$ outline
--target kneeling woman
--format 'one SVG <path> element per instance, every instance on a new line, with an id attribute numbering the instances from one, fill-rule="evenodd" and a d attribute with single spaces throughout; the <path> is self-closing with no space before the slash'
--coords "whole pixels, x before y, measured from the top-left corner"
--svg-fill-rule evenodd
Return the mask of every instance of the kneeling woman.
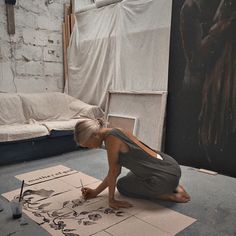
<path id="1" fill-rule="evenodd" d="M 82 190 L 82 194 L 86 199 L 95 197 L 109 186 L 109 206 L 113 208 L 124 208 L 132 206 L 128 202 L 115 200 L 114 196 L 116 185 L 119 192 L 124 195 L 130 197 L 149 199 L 158 199 L 177 202 L 188 202 L 190 197 L 179 183 L 181 172 L 179 165 L 173 158 L 163 153 L 155 151 L 140 141 L 129 132 L 118 128 L 104 128 L 102 120 L 97 120 L 87 119 L 78 122 L 75 127 L 75 140 L 80 146 L 90 148 L 97 148 L 101 147 L 104 141 L 107 153 L 109 168 L 108 174 L 101 184 L 96 189 L 84 188 Z M 122 166 L 127 168 L 131 171 L 124 177 L 117 179 L 121 171 Z"/>

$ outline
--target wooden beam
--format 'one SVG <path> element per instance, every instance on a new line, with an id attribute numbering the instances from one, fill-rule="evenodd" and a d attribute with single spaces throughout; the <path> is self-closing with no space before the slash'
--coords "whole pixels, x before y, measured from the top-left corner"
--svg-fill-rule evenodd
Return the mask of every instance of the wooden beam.
<path id="1" fill-rule="evenodd" d="M 70 5 L 66 4 L 64 4 L 64 17 L 65 27 L 66 43 L 67 48 L 69 44 L 70 34 L 70 19 L 71 9 Z"/>
<path id="2" fill-rule="evenodd" d="M 68 42 L 67 46 L 69 46 L 70 37 L 71 33 L 71 28 L 70 24 L 71 26 L 70 21 L 70 15 L 68 15 L 67 18 L 67 30 L 68 28 L 67 34 L 68 32 L 67 39 L 67 44 Z"/>
<path id="3" fill-rule="evenodd" d="M 65 23 L 62 23 L 62 28 L 63 44 L 63 57 L 64 73 L 64 93 L 66 89 L 67 91 L 68 83 L 68 69 L 67 54 L 67 47 L 66 43 L 67 45 L 66 34 L 66 27 Z"/>
<path id="4" fill-rule="evenodd" d="M 63 52 L 64 76 L 64 92 L 67 93 L 68 93 L 68 65 L 67 54 L 67 50 L 69 45 L 70 37 L 72 30 L 71 21 L 72 23 L 72 17 L 71 19 L 73 5 L 74 3 L 73 1 L 69 2 L 71 3 L 70 5 L 65 3 L 64 6 L 64 21 L 62 25 L 63 37 Z"/>
<path id="5" fill-rule="evenodd" d="M 7 24 L 8 34 L 15 34 L 15 24 L 14 9 L 14 5 L 10 4 L 6 4 L 6 8 L 7 20 Z"/>

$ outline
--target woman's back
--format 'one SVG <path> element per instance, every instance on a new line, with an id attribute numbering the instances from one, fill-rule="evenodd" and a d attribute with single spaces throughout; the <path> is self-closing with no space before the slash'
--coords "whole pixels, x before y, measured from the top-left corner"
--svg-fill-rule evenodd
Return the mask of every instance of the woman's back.
<path id="1" fill-rule="evenodd" d="M 160 152 L 156 152 L 141 142 L 135 137 L 131 134 L 127 132 L 120 129 L 115 128 L 110 131 L 107 135 L 112 135 L 116 137 L 122 141 L 126 146 L 127 144 L 127 148 L 124 153 L 123 150 L 119 154 L 119 164 L 131 170 L 133 173 L 142 178 L 144 178 L 155 175 L 160 175 L 161 173 L 165 173 L 173 175 L 180 176 L 181 174 L 180 169 L 178 163 L 174 159 L 169 156 L 165 154 Z M 163 160 L 156 158 L 156 154 L 159 154 Z"/>

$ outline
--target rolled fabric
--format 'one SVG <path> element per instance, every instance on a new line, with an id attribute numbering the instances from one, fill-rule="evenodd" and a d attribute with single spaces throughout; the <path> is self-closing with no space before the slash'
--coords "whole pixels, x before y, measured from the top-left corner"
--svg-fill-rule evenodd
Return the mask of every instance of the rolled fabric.
<path id="1" fill-rule="evenodd" d="M 93 4 L 88 5 L 81 7 L 83 8 L 78 9 L 76 13 L 80 13 L 93 9 L 97 8 L 96 7 L 96 6 L 93 2 Z"/>
<path id="2" fill-rule="evenodd" d="M 108 5 L 120 2 L 123 0 L 95 0 L 95 4 L 97 8 L 98 8 Z"/>

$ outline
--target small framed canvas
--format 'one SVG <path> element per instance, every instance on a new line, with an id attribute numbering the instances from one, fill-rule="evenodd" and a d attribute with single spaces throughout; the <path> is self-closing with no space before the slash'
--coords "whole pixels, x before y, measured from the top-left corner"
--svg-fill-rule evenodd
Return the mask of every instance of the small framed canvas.
<path id="1" fill-rule="evenodd" d="M 135 135 L 136 135 L 137 122 L 137 118 L 135 117 L 121 115 L 113 114 L 109 114 L 107 115 L 108 127 L 111 128 L 115 127 L 120 128 L 122 128 L 129 131 Z"/>

